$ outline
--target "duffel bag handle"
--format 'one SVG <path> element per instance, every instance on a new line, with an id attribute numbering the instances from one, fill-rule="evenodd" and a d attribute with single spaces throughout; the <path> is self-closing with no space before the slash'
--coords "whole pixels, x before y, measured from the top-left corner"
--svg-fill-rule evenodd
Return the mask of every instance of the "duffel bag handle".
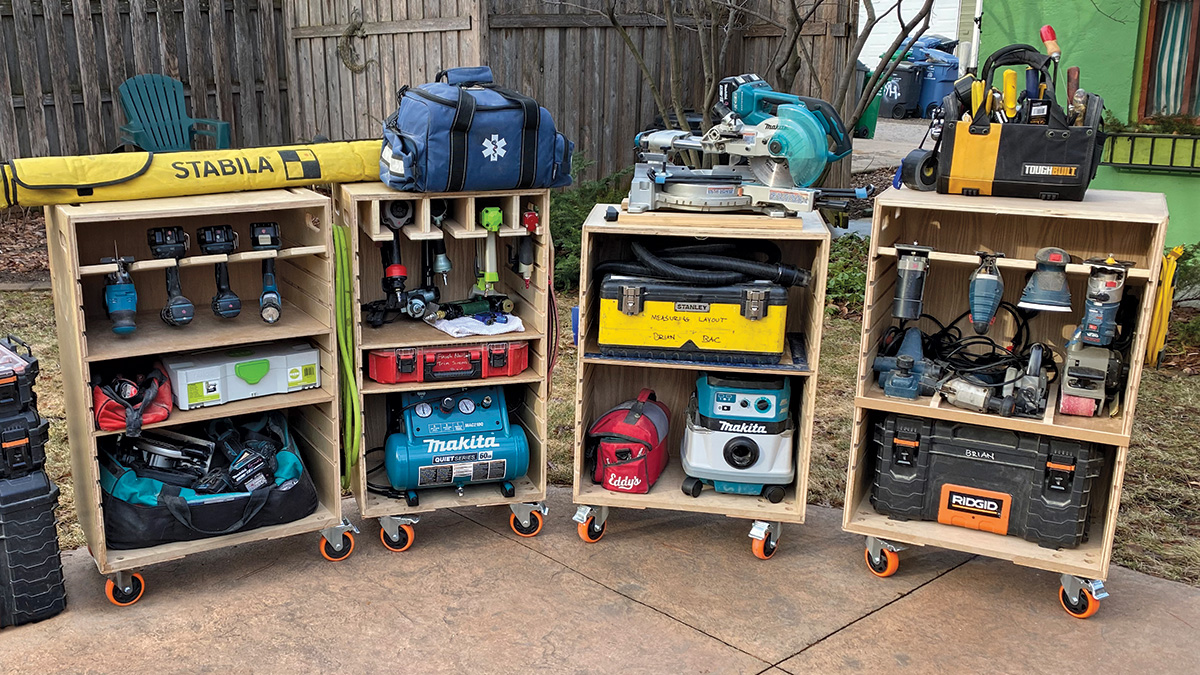
<path id="1" fill-rule="evenodd" d="M 194 532 L 210 536 L 215 536 L 229 534 L 240 530 L 254 518 L 266 505 L 272 486 L 252 491 L 242 515 L 237 521 L 222 529 L 216 530 L 205 530 L 195 525 L 193 521 L 190 506 L 180 493 L 180 487 L 164 485 L 159 495 L 159 501 L 177 521 Z"/>
<path id="2" fill-rule="evenodd" d="M 645 405 L 649 401 L 656 401 L 656 394 L 651 388 L 643 388 L 636 399 L 632 406 L 624 421 L 625 424 L 634 425 L 642 417 Z"/>
<path id="3" fill-rule="evenodd" d="M 472 67 L 460 67 L 442 70 L 436 74 L 435 81 L 441 82 L 444 78 L 446 83 L 452 85 L 471 85 L 489 83 L 494 81 L 491 69 L 487 66 L 476 66 Z"/>

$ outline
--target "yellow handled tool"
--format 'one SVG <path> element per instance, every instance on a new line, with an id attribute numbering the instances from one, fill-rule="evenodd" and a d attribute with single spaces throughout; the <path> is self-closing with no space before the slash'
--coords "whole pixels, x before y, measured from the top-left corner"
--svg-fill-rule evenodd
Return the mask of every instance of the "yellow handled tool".
<path id="1" fill-rule="evenodd" d="M 984 104 L 986 96 L 987 84 L 981 80 L 977 80 L 972 83 L 971 90 L 971 98 L 972 106 L 971 111 L 972 115 L 977 115 Z M 984 115 L 986 118 L 986 110 Z"/>
<path id="2" fill-rule="evenodd" d="M 1012 120 L 1016 118 L 1017 110 L 1017 72 L 1011 69 L 1004 72 L 1003 81 L 1003 97 L 1004 113 L 1008 120 Z"/>
<path id="3" fill-rule="evenodd" d="M 1164 255 L 1163 261 L 1146 350 L 1144 363 L 1156 368 L 1159 364 L 1165 345 L 1170 315 L 1172 310 L 1177 262 L 1184 252 L 1184 246 L 1176 246 Z"/>

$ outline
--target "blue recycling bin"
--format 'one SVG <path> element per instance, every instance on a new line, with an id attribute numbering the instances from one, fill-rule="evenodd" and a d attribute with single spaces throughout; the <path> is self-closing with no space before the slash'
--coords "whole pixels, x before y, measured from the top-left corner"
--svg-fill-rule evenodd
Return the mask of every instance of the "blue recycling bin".
<path id="1" fill-rule="evenodd" d="M 920 70 L 920 89 L 919 104 L 920 114 L 926 118 L 931 118 L 935 109 L 940 107 L 945 96 L 953 92 L 954 82 L 958 79 L 959 67 L 958 57 L 933 50 L 925 52 L 926 60 L 913 63 Z"/>

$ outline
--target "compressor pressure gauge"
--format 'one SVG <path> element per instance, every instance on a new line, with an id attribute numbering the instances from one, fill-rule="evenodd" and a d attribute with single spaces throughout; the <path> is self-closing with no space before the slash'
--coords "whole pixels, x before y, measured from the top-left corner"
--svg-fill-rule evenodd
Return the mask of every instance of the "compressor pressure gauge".
<path id="1" fill-rule="evenodd" d="M 462 414 L 467 415 L 472 414 L 476 408 L 474 401 L 469 398 L 463 398 L 459 400 L 458 407 L 459 410 Z"/>
<path id="2" fill-rule="evenodd" d="M 414 411 L 417 416 L 421 418 L 426 418 L 430 416 L 432 412 L 432 408 L 430 404 L 426 402 L 421 402 L 415 407 Z"/>

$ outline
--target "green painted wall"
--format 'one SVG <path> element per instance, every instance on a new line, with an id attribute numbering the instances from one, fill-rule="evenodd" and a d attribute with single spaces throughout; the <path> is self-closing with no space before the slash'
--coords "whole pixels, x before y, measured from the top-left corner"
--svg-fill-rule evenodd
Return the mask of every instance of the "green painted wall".
<path id="1" fill-rule="evenodd" d="M 981 34 L 980 68 L 988 55 L 1003 46 L 1014 43 L 1025 43 L 1043 49 L 1039 32 L 1042 25 L 1049 24 L 1054 27 L 1063 53 L 1059 81 L 1059 101 L 1065 98 L 1066 67 L 1080 66 L 1082 88 L 1102 95 L 1107 107 L 1121 117 L 1129 108 L 1132 97 L 1132 73 L 1136 54 L 1142 3 L 1133 0 L 985 0 Z"/>
<path id="2" fill-rule="evenodd" d="M 1089 188 L 1127 190 L 1149 192 L 1163 192 L 1166 196 L 1171 219 L 1166 239 L 1167 247 L 1200 242 L 1200 178 L 1193 175 L 1158 174 L 1124 171 L 1119 171 L 1111 167 L 1100 166 Z"/>
<path id="3" fill-rule="evenodd" d="M 1050 24 L 1055 28 L 1063 55 L 1060 66 L 1058 100 L 1065 100 L 1065 69 L 1073 65 L 1081 68 L 1081 86 L 1102 96 L 1106 107 L 1119 118 L 1128 119 L 1140 89 L 1139 41 L 1146 2 L 1134 0 L 985 0 L 980 65 L 986 57 L 1000 47 L 1017 42 L 1027 43 L 1043 49 L 1039 32 L 1041 25 Z M 1092 188 L 1160 192 L 1166 195 L 1171 218 L 1167 239 L 1168 246 L 1200 242 L 1200 175 L 1172 174 L 1154 174 L 1124 171 L 1102 166 L 1091 184 Z"/>

